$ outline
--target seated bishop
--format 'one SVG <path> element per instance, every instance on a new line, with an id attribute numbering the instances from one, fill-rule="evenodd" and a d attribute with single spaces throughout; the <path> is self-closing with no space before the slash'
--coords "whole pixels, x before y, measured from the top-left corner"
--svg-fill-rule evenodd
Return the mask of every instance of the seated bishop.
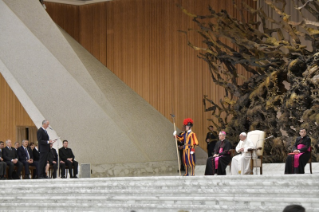
<path id="1" fill-rule="evenodd" d="M 301 129 L 299 133 L 301 137 L 297 137 L 295 144 L 294 144 L 292 153 L 288 154 L 288 156 L 286 160 L 285 170 L 285 174 L 304 174 L 304 168 L 308 161 L 311 156 L 311 140 L 307 133 L 306 129 Z"/>
<path id="2" fill-rule="evenodd" d="M 216 144 L 214 150 L 214 155 L 208 158 L 206 166 L 205 175 L 215 175 L 213 174 L 222 175 L 226 175 L 226 168 L 229 163 L 231 160 L 230 150 L 231 148 L 231 143 L 227 140 L 226 139 L 226 132 L 222 131 L 220 132 L 219 133 L 219 140 Z"/>

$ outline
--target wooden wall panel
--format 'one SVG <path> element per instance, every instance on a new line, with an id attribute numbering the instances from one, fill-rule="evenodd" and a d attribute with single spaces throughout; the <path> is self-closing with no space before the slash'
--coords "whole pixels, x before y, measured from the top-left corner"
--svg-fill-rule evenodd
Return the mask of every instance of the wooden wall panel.
<path id="1" fill-rule="evenodd" d="M 206 95 L 217 102 L 225 95 L 224 89 L 213 84 L 207 64 L 196 56 L 199 54 L 187 45 L 186 35 L 177 31 L 196 27 L 193 21 L 176 6 L 177 2 L 192 13 L 204 15 L 209 15 L 208 4 L 218 11 L 225 8 L 234 18 L 241 14 L 233 8 L 232 0 L 214 1 L 208 0 L 114 0 L 107 2 L 77 6 L 73 6 L 54 3 L 46 3 L 48 13 L 54 21 L 68 32 L 90 52 L 130 87 L 171 121 L 170 112 L 175 111 L 177 127 L 182 127 L 183 119 L 189 117 L 194 119 L 194 129 L 199 139 L 201 148 L 206 149 L 205 139 L 207 128 L 211 123 L 206 119 L 212 118 L 210 114 L 203 111 L 202 97 Z M 200 36 L 194 33 L 189 33 L 189 40 L 196 45 L 202 46 L 202 40 Z M 250 5 L 255 7 L 253 0 L 244 0 Z M 71 26 L 63 19 L 72 19 L 67 22 L 76 26 Z M 241 71 L 243 75 L 249 78 L 249 74 Z M 242 0 L 236 0 L 238 4 Z"/>
<path id="2" fill-rule="evenodd" d="M 13 143 L 17 141 L 17 129 L 18 126 L 31 127 L 35 127 L 33 122 L 9 86 L 1 74 L 0 75 L 0 97 L 1 101 L 0 108 L 0 140 L 3 141 L 10 139 Z"/>

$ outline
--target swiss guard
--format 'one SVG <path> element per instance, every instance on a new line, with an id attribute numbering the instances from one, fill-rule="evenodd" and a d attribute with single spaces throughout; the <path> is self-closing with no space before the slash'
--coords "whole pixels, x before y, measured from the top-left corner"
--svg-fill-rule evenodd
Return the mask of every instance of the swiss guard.
<path id="1" fill-rule="evenodd" d="M 185 118 L 183 122 L 184 125 L 186 130 L 182 133 L 180 135 L 176 135 L 176 130 L 174 133 L 178 141 L 183 143 L 184 144 L 183 149 L 183 161 L 185 169 L 185 173 L 184 176 L 188 176 L 189 175 L 188 171 L 188 167 L 190 167 L 191 175 L 194 176 L 195 174 L 195 167 L 196 163 L 195 154 L 195 146 L 199 145 L 198 144 L 198 141 L 196 135 L 191 129 L 193 125 L 193 120 L 189 118 Z"/>

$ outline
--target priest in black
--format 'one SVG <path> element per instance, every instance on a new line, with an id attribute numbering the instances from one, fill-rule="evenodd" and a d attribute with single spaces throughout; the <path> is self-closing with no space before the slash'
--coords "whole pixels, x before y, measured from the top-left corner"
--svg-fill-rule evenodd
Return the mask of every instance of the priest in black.
<path id="1" fill-rule="evenodd" d="M 16 152 L 15 148 L 12 148 L 12 144 L 11 140 L 7 140 L 6 142 L 6 146 L 3 150 L 3 158 L 9 168 L 8 175 L 8 179 L 14 179 L 12 178 L 19 179 L 21 174 L 21 173 L 23 166 L 23 165 L 18 159 L 17 150 Z M 18 167 L 17 168 L 17 174 L 14 178 L 13 176 L 14 166 Z"/>
<path id="2" fill-rule="evenodd" d="M 54 178 L 58 177 L 57 176 L 56 170 L 57 172 L 58 157 L 57 152 L 55 148 L 53 148 L 53 144 L 50 144 L 50 151 L 48 159 L 50 165 L 53 169 L 52 177 Z"/>
<path id="3" fill-rule="evenodd" d="M 289 154 L 286 160 L 285 170 L 285 174 L 304 174 L 304 168 L 308 161 L 311 156 L 311 140 L 309 136 L 307 134 L 306 129 L 302 129 L 299 131 L 300 137 L 297 138 L 295 143 L 293 147 L 293 152 Z"/>
<path id="4" fill-rule="evenodd" d="M 78 168 L 78 162 L 74 160 L 75 157 L 71 149 L 69 148 L 68 147 L 68 142 L 67 140 L 63 140 L 63 147 L 59 149 L 60 164 L 64 164 L 67 166 L 68 166 L 71 179 L 72 178 L 77 178 Z M 65 169 L 62 169 L 61 167 L 61 171 L 62 179 L 65 175 Z M 74 173 L 75 174 L 72 174 L 72 167 L 73 165 Z"/>
<path id="5" fill-rule="evenodd" d="M 231 160 L 230 150 L 231 148 L 231 143 L 227 140 L 225 139 L 226 135 L 227 134 L 223 131 L 222 130 L 219 134 L 219 141 L 216 143 L 214 151 L 214 155 L 208 158 L 206 166 L 205 175 L 215 175 L 213 174 L 222 175 L 226 175 L 226 168 L 229 163 Z"/>
<path id="6" fill-rule="evenodd" d="M 216 144 L 218 139 L 217 138 L 217 134 L 215 130 L 214 132 L 214 128 L 212 125 L 208 127 L 209 131 L 206 136 L 206 139 L 205 140 L 207 144 L 207 149 L 208 157 L 209 157 L 213 156 L 214 150 Z"/>
<path id="7" fill-rule="evenodd" d="M 40 155 L 38 168 L 38 177 L 39 179 L 44 178 L 49 178 L 49 177 L 45 175 L 45 167 L 47 163 L 50 150 L 50 144 L 53 143 L 54 143 L 54 141 L 49 139 L 49 136 L 46 129 L 47 129 L 49 125 L 49 121 L 45 120 L 43 121 L 42 122 L 42 127 L 39 128 L 37 132 L 37 136 L 39 149 Z"/>

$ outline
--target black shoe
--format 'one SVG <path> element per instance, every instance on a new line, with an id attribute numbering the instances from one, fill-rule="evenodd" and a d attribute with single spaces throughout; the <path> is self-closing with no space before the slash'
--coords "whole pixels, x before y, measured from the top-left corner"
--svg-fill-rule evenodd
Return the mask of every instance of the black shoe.
<path id="1" fill-rule="evenodd" d="M 30 177 L 29 176 L 25 176 L 24 179 L 30 179 Z"/>
<path id="2" fill-rule="evenodd" d="M 72 178 L 79 178 L 77 176 L 73 176 Z"/>
<path id="3" fill-rule="evenodd" d="M 65 179 L 67 177 L 64 176 L 60 177 Z"/>

